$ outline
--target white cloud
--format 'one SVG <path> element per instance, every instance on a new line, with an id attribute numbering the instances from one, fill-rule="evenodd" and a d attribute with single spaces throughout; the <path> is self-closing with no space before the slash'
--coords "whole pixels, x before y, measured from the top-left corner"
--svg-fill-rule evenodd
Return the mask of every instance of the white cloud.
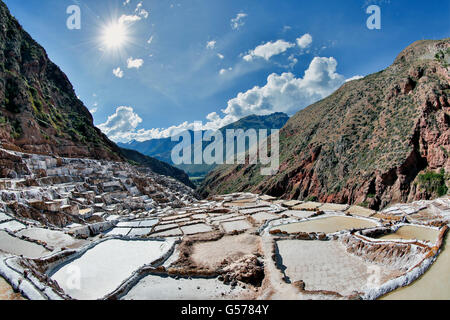
<path id="1" fill-rule="evenodd" d="M 125 0 L 123 3 L 124 7 L 125 6 L 129 4 L 131 0 Z"/>
<path id="2" fill-rule="evenodd" d="M 237 30 L 246 24 L 245 23 L 243 20 L 248 16 L 246 13 L 238 13 L 236 17 L 232 19 L 231 20 L 231 26 L 233 30 Z"/>
<path id="3" fill-rule="evenodd" d="M 153 42 L 154 36 L 152 35 L 147 42 L 149 44 L 151 44 Z"/>
<path id="4" fill-rule="evenodd" d="M 346 80 L 345 82 L 348 82 L 361 79 L 364 78 L 364 77 L 360 75 L 355 75 L 357 76 L 354 76 Z"/>
<path id="5" fill-rule="evenodd" d="M 143 19 L 147 19 L 149 15 L 148 11 L 143 8 L 143 5 L 142 1 L 138 3 L 136 8 L 135 11 L 139 16 L 145 18 Z"/>
<path id="6" fill-rule="evenodd" d="M 109 116 L 106 122 L 98 126 L 99 129 L 114 141 L 128 141 L 137 127 L 143 120 L 134 112 L 133 107 L 123 106 L 118 107 L 113 115 Z"/>
<path id="7" fill-rule="evenodd" d="M 131 56 L 127 61 L 127 68 L 129 69 L 134 68 L 139 69 L 144 63 L 143 59 L 133 59 Z"/>
<path id="8" fill-rule="evenodd" d="M 324 58 L 316 57 L 312 61 L 303 78 L 297 78 L 291 73 L 284 73 L 280 75 L 273 73 L 268 77 L 266 86 L 261 87 L 255 86 L 254 88 L 243 93 L 239 93 L 236 97 L 230 100 L 226 109 L 222 110 L 224 114 L 233 116 L 239 118 L 252 114 L 257 114 L 261 115 L 279 112 L 293 113 L 329 95 L 344 83 L 344 77 L 336 72 L 337 63 L 334 58 Z"/>
<path id="9" fill-rule="evenodd" d="M 221 69 L 219 72 L 220 75 L 223 75 L 228 72 L 233 70 L 231 66 L 230 68 L 226 69 Z"/>
<path id="10" fill-rule="evenodd" d="M 97 112 L 98 110 L 98 108 L 93 108 L 89 110 L 91 114 L 93 114 Z"/>
<path id="11" fill-rule="evenodd" d="M 113 74 L 118 78 L 122 78 L 124 76 L 124 72 L 122 71 L 120 67 L 119 67 L 115 69 L 113 69 Z"/>
<path id="12" fill-rule="evenodd" d="M 288 66 L 289 68 L 293 68 L 298 62 L 298 60 L 294 55 L 290 55 L 288 58 L 288 59 L 290 62 Z"/>
<path id="13" fill-rule="evenodd" d="M 120 16 L 118 21 L 120 25 L 121 24 L 131 24 L 140 20 L 142 18 L 137 15 L 126 15 L 124 14 Z"/>
<path id="14" fill-rule="evenodd" d="M 206 47 L 208 49 L 214 49 L 216 44 L 216 41 L 212 40 L 212 41 L 207 42 Z"/>
<path id="15" fill-rule="evenodd" d="M 98 127 L 113 140 L 125 142 L 132 140 L 142 141 L 172 136 L 186 130 L 214 130 L 225 126 L 251 114 L 265 115 L 277 112 L 292 114 L 326 97 L 336 90 L 345 82 L 345 78 L 337 72 L 337 61 L 332 57 L 316 57 L 311 62 L 303 77 L 298 79 L 293 73 L 271 74 L 267 79 L 267 83 L 262 87 L 256 86 L 248 91 L 239 93 L 236 97 L 228 101 L 226 108 L 222 110 L 222 117 L 216 112 L 209 113 L 206 118 L 207 122 L 200 128 L 196 127 L 194 123 L 185 122 L 179 125 L 166 128 L 143 129 L 135 130 L 142 120 L 130 107 L 119 107 L 113 115 L 109 117 L 107 122 Z M 229 69 L 223 69 L 225 74 Z"/>
<path id="16" fill-rule="evenodd" d="M 258 46 L 253 50 L 251 50 L 248 54 L 243 57 L 244 60 L 250 62 L 256 57 L 263 58 L 268 61 L 272 56 L 278 55 L 295 46 L 295 44 L 287 42 L 283 40 L 278 40 L 274 42 L 268 42 L 264 44 Z"/>
<path id="17" fill-rule="evenodd" d="M 312 44 L 313 40 L 312 36 L 311 35 L 307 33 L 302 36 L 298 38 L 297 39 L 297 44 L 300 48 L 304 49 L 308 47 Z"/>
<path id="18" fill-rule="evenodd" d="M 220 59 L 224 59 L 224 55 L 223 55 L 219 53 L 217 55 Z"/>

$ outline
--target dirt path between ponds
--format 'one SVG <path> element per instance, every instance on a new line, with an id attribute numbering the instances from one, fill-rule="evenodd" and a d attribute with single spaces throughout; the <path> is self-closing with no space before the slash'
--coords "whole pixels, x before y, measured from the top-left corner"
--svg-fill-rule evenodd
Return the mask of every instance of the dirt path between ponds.
<path id="1" fill-rule="evenodd" d="M 23 297 L 22 297 L 20 293 L 16 293 L 14 292 L 12 287 L 10 286 L 8 282 L 1 277 L 0 278 L 0 300 L 27 300 Z"/>

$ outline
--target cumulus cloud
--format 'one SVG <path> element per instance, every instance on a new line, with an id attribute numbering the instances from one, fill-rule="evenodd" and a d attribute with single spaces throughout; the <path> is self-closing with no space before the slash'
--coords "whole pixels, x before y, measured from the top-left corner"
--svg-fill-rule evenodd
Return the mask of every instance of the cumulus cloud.
<path id="1" fill-rule="evenodd" d="M 113 74 L 118 78 L 122 78 L 124 76 L 124 72 L 122 71 L 120 67 L 119 67 L 115 69 L 113 69 Z"/>
<path id="2" fill-rule="evenodd" d="M 233 30 L 237 30 L 246 24 L 245 23 L 244 19 L 248 16 L 246 13 L 238 13 L 236 17 L 232 19 L 231 20 L 231 26 Z"/>
<path id="3" fill-rule="evenodd" d="M 262 87 L 256 86 L 244 93 L 240 93 L 234 98 L 229 101 L 226 109 L 222 110 L 224 114 L 234 116 L 240 118 L 252 114 L 257 114 L 261 115 L 268 114 L 275 112 L 282 112 L 293 113 L 329 95 L 345 82 L 344 77 L 336 72 L 337 62 L 333 57 L 328 58 L 316 57 L 312 61 L 303 78 L 297 78 L 291 73 L 284 73 L 280 75 L 273 73 L 268 77 L 266 85 Z"/>
<path id="4" fill-rule="evenodd" d="M 207 50 L 208 49 L 212 49 L 211 50 L 215 48 L 216 44 L 216 41 L 212 40 L 213 41 L 208 41 L 206 45 Z"/>
<path id="5" fill-rule="evenodd" d="M 297 44 L 300 48 L 304 49 L 308 47 L 312 44 L 313 40 L 312 36 L 311 35 L 307 33 L 302 36 L 296 39 L 297 43 Z"/>
<path id="6" fill-rule="evenodd" d="M 274 42 L 268 42 L 264 44 L 258 46 L 253 50 L 251 50 L 248 54 L 243 57 L 244 60 L 250 62 L 256 57 L 264 58 L 267 62 L 271 57 L 278 55 L 295 46 L 295 44 L 287 42 L 283 40 L 278 40 Z"/>
<path id="7" fill-rule="evenodd" d="M 224 55 L 223 55 L 219 53 L 216 55 L 220 58 L 218 59 L 224 59 Z"/>
<path id="8" fill-rule="evenodd" d="M 127 61 L 127 68 L 130 69 L 132 68 L 139 69 L 144 63 L 143 59 L 133 59 L 131 56 Z"/>
<path id="9" fill-rule="evenodd" d="M 136 130 L 142 119 L 129 107 L 119 107 L 113 115 L 109 117 L 107 122 L 98 127 L 113 140 L 125 142 L 132 140 L 142 141 L 172 136 L 186 130 L 216 130 L 251 114 L 266 115 L 276 112 L 283 112 L 291 114 L 326 97 L 336 90 L 345 82 L 345 78 L 337 72 L 337 61 L 332 57 L 316 57 L 311 62 L 303 77 L 297 77 L 292 73 L 288 72 L 280 74 L 274 73 L 268 76 L 266 84 L 262 87 L 256 86 L 248 91 L 239 93 L 236 97 L 228 101 L 226 109 L 221 110 L 222 116 L 216 112 L 208 114 L 204 125 L 199 127 L 194 123 L 185 122 L 179 125 L 167 128 L 143 129 Z M 231 69 L 222 69 L 220 73 L 224 74 Z"/>
<path id="10" fill-rule="evenodd" d="M 121 142 L 129 141 L 130 137 L 142 120 L 134 111 L 132 107 L 124 106 L 118 107 L 113 115 L 109 116 L 106 122 L 98 126 L 99 129 L 114 141 L 123 141 Z"/>

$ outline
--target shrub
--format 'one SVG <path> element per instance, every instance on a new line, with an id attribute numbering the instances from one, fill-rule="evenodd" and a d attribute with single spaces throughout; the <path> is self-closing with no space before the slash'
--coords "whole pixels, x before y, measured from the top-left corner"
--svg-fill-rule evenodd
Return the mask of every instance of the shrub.
<path id="1" fill-rule="evenodd" d="M 446 179 L 447 177 L 445 173 L 444 169 L 441 169 L 440 173 L 432 172 L 434 171 L 429 171 L 423 174 L 419 175 L 418 179 L 420 188 L 425 190 L 427 193 L 435 195 L 436 193 L 440 197 L 446 195 L 448 191 L 448 187 L 446 185 Z"/>

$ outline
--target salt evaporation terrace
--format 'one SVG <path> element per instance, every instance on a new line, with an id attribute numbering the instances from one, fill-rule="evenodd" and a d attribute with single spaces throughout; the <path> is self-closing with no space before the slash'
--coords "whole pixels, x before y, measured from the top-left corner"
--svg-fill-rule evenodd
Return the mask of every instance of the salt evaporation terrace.
<path id="1" fill-rule="evenodd" d="M 437 200 L 394 205 L 380 212 L 356 206 L 276 199 L 272 197 L 241 193 L 214 197 L 204 200 L 197 200 L 193 190 L 174 180 L 128 164 L 84 159 L 71 159 L 19 153 L 0 149 L 11 157 L 12 164 L 8 172 L 9 178 L 0 180 L 0 299 L 211 299 L 328 299 L 427 298 L 450 299 L 448 271 L 450 266 L 449 253 L 444 244 L 450 216 L 450 200 L 448 196 Z"/>

